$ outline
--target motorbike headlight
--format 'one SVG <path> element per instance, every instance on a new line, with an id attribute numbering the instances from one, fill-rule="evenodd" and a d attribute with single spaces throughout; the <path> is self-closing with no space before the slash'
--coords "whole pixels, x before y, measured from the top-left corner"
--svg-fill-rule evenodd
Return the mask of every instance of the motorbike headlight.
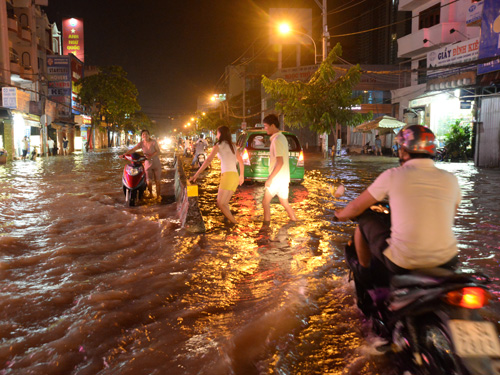
<path id="1" fill-rule="evenodd" d="M 130 168 L 129 171 L 129 175 L 133 176 L 137 176 L 140 172 L 140 169 L 138 168 Z"/>

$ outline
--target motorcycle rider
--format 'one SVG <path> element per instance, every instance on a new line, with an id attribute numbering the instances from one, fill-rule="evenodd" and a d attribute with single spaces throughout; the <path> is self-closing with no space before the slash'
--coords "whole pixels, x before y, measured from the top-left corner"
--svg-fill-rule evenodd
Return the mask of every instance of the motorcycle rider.
<path id="1" fill-rule="evenodd" d="M 436 154 L 435 137 L 431 130 L 421 125 L 409 125 L 400 130 L 396 137 L 399 146 L 398 153 L 401 166 L 387 170 L 380 175 L 369 187 L 343 209 L 336 211 L 335 215 L 340 221 L 358 217 L 359 224 L 355 231 L 354 240 L 361 273 L 365 283 L 369 282 L 371 257 L 377 258 L 391 273 L 406 273 L 411 269 L 428 268 L 440 266 L 450 267 L 457 263 L 457 241 L 452 230 L 455 215 L 461 199 L 461 193 L 457 178 L 452 174 L 436 167 L 432 158 Z M 367 209 L 384 198 L 388 197 L 391 211 L 390 219 L 382 220 L 381 215 Z"/>
<path id="2" fill-rule="evenodd" d="M 200 134 L 199 138 L 195 144 L 194 147 L 195 152 L 192 161 L 191 166 L 194 166 L 197 161 L 199 155 L 204 153 L 206 148 L 208 145 L 207 141 L 204 138 L 204 134 Z"/>

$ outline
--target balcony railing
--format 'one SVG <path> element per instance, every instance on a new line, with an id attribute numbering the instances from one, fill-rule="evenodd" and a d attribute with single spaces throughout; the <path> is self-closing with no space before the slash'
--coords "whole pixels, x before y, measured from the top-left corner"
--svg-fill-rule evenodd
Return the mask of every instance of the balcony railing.
<path id="1" fill-rule="evenodd" d="M 405 58 L 411 58 L 425 53 L 456 41 L 456 37 L 449 33 L 451 29 L 461 30 L 464 22 L 453 22 L 451 23 L 441 23 L 429 28 L 425 28 L 415 31 L 410 34 L 398 39 L 398 57 Z"/>

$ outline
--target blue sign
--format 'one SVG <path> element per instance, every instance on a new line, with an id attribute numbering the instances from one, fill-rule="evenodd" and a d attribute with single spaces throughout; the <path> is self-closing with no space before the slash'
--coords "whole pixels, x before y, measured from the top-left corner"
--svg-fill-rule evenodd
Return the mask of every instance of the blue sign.
<path id="1" fill-rule="evenodd" d="M 484 0 L 482 21 L 481 28 L 481 35 L 478 59 L 500 57 L 500 3 L 498 0 Z M 478 74 L 483 74 L 495 71 L 500 70 L 500 58 L 498 58 L 483 64 L 478 64 Z"/>

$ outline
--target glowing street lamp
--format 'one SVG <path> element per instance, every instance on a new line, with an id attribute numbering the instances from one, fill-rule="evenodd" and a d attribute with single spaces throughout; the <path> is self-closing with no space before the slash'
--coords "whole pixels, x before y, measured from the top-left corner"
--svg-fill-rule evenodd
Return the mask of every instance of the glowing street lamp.
<path id="1" fill-rule="evenodd" d="M 287 35 L 292 33 L 297 34 L 303 35 L 307 37 L 312 41 L 314 48 L 314 60 L 316 65 L 317 63 L 317 47 L 315 42 L 313 38 L 308 34 L 291 28 L 291 26 L 287 23 L 284 22 L 278 25 L 278 32 L 283 35 Z"/>

